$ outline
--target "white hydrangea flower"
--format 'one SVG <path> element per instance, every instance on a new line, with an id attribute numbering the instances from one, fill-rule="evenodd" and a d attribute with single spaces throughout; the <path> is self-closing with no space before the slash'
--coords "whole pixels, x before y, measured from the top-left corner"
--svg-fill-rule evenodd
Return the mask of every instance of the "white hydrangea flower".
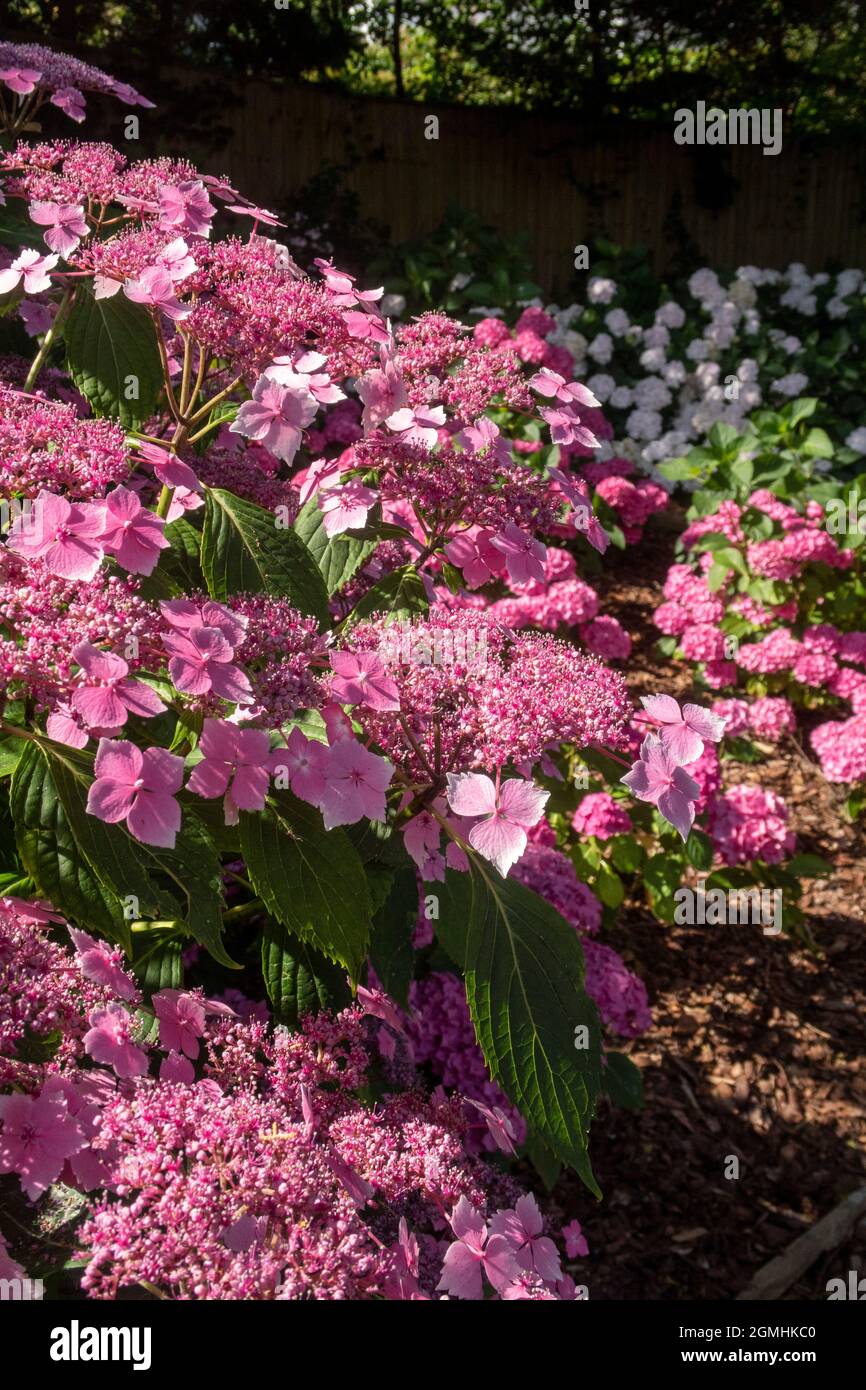
<path id="1" fill-rule="evenodd" d="M 700 362 L 708 359 L 710 352 L 710 346 L 708 342 L 702 339 L 693 339 L 686 349 L 686 355 L 691 361 Z"/>
<path id="2" fill-rule="evenodd" d="M 607 365 L 610 361 L 613 354 L 613 341 L 610 335 L 606 333 L 599 333 L 588 345 L 586 350 L 588 355 L 594 359 L 600 365 Z"/>
<path id="3" fill-rule="evenodd" d="M 725 296 L 715 271 L 708 268 L 703 268 L 693 273 L 688 282 L 688 288 L 692 296 L 700 302 L 702 307 L 706 309 L 711 309 L 722 302 Z"/>
<path id="4" fill-rule="evenodd" d="M 649 441 L 657 439 L 662 430 L 662 419 L 658 411 L 651 409 L 635 409 L 628 417 L 626 425 L 629 434 L 633 439 Z"/>
<path id="5" fill-rule="evenodd" d="M 657 372 L 662 370 L 666 362 L 664 349 L 661 347 L 648 347 L 640 356 L 639 360 L 642 367 L 649 372 Z"/>
<path id="6" fill-rule="evenodd" d="M 597 373 L 590 377 L 586 383 L 590 391 L 603 403 L 607 401 L 616 387 L 615 378 L 605 373 Z"/>
<path id="7" fill-rule="evenodd" d="M 643 341 L 647 348 L 666 348 L 670 342 L 670 333 L 667 327 L 662 324 L 657 323 L 643 332 Z"/>
<path id="8" fill-rule="evenodd" d="M 605 316 L 604 321 L 611 334 L 616 337 L 621 337 L 626 333 L 630 326 L 630 320 L 628 314 L 622 308 L 616 308 L 609 311 Z"/>
<path id="9" fill-rule="evenodd" d="M 863 283 L 863 274 L 861 270 L 852 268 L 841 271 L 836 278 L 835 293 L 839 298 L 845 298 L 859 291 Z"/>
<path id="10" fill-rule="evenodd" d="M 568 329 L 562 336 L 561 342 L 577 361 L 581 361 L 586 357 L 588 349 L 587 339 L 579 331 Z"/>
<path id="11" fill-rule="evenodd" d="M 670 391 L 664 381 L 656 376 L 649 376 L 637 383 L 634 388 L 635 402 L 639 408 L 649 410 L 659 410 L 669 405 L 672 399 Z"/>
<path id="12" fill-rule="evenodd" d="M 737 276 L 729 287 L 728 294 L 731 301 L 740 309 L 753 308 L 757 301 L 756 291 L 752 283 Z"/>
<path id="13" fill-rule="evenodd" d="M 686 320 L 686 314 L 683 308 L 674 301 L 668 301 L 658 308 L 655 314 L 654 321 L 656 325 L 660 325 L 668 329 L 675 330 L 683 326 Z"/>
<path id="14" fill-rule="evenodd" d="M 709 388 L 718 382 L 720 373 L 720 366 L 718 362 L 702 362 L 697 365 L 694 373 L 694 377 L 701 390 L 705 392 L 709 391 Z"/>
<path id="15" fill-rule="evenodd" d="M 587 297 L 591 304 L 609 304 L 615 296 L 618 288 L 616 282 L 609 278 L 594 276 L 589 279 L 587 290 Z"/>
<path id="16" fill-rule="evenodd" d="M 781 395 L 792 398 L 801 394 L 808 387 L 808 377 L 802 373 L 790 373 L 771 383 L 770 390 Z"/>
<path id="17" fill-rule="evenodd" d="M 661 374 L 663 379 L 667 385 L 675 387 L 681 385 L 686 381 L 688 374 L 686 367 L 681 361 L 675 359 L 667 363 L 661 370 Z"/>

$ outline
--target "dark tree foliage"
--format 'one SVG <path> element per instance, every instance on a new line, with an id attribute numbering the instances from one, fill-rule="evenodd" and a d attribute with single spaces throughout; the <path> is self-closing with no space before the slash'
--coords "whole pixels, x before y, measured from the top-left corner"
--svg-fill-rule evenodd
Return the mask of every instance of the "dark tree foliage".
<path id="1" fill-rule="evenodd" d="M 758 0 L 746 6 L 739 0 L 625 0 L 488 0 L 483 6 L 463 0 L 405 0 L 405 17 L 431 34 L 438 60 L 430 66 L 443 96 L 474 100 L 506 97 L 528 107 L 575 109 L 587 116 L 657 118 L 701 98 L 710 104 L 780 106 L 806 130 L 861 125 L 866 113 L 866 17 L 857 0 Z"/>
<path id="2" fill-rule="evenodd" d="M 100 48 L 106 58 L 121 56 L 137 64 L 161 65 L 167 63 L 219 65 L 237 74 L 295 76 L 305 72 L 341 66 L 361 38 L 352 27 L 352 16 L 364 8 L 327 0 L 261 0 L 135 0 L 134 4 L 111 3 L 107 0 L 9 0 L 3 7 L 7 25 L 25 36 L 56 44 Z"/>
<path id="3" fill-rule="evenodd" d="M 807 132 L 862 129 L 866 121 L 866 17 L 858 0 L 732 0 L 483 0 L 162 0 L 110 3 L 106 0 L 6 0 L 6 23 L 23 34 L 90 49 L 153 71 L 170 62 L 219 66 L 233 73 L 300 78 L 417 99 L 520 105 L 529 110 L 560 109 L 600 122 L 666 119 L 676 107 L 704 100 L 710 104 L 782 107 L 795 128 Z"/>

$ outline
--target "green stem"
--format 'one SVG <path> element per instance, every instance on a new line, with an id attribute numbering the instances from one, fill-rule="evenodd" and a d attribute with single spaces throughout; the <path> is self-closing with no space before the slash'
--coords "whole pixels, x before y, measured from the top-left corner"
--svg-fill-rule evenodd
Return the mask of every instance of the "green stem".
<path id="1" fill-rule="evenodd" d="M 225 417 L 212 420 L 197 432 L 190 436 L 189 442 L 192 444 L 196 443 L 204 437 L 209 432 L 221 426 L 225 423 Z"/>
<path id="2" fill-rule="evenodd" d="M 265 910 L 262 902 L 257 898 L 251 901 L 229 909 L 223 913 L 223 918 L 224 922 L 228 923 L 240 920 L 246 917 Z"/>
<path id="3" fill-rule="evenodd" d="M 22 729 L 17 726 L 8 724 L 4 721 L 0 721 L 0 733 L 30 741 L 34 741 L 37 736 L 32 733 Z"/>
<path id="4" fill-rule="evenodd" d="M 70 308 L 74 293 L 73 289 L 67 289 L 64 293 L 53 321 L 45 334 L 41 345 L 31 365 L 22 389 L 26 392 L 30 390 L 37 378 L 40 370 L 57 336 L 58 331 Z"/>
<path id="5" fill-rule="evenodd" d="M 192 427 L 212 412 L 214 408 L 243 383 L 243 376 L 237 376 L 224 388 L 186 419 L 187 427 Z"/>
<path id="6" fill-rule="evenodd" d="M 162 487 L 158 501 L 156 511 L 157 516 L 161 518 L 166 518 L 171 505 L 174 489 L 165 484 Z"/>

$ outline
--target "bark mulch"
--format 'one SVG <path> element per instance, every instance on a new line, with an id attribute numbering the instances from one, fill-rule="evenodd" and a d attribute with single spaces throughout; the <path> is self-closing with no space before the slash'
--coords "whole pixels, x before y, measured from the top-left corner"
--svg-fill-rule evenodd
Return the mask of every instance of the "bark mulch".
<path id="1" fill-rule="evenodd" d="M 593 1127 L 590 1156 L 605 1199 L 598 1205 L 576 1179 L 563 1178 L 552 1197 L 567 1219 L 579 1217 L 592 1251 L 574 1272 L 593 1298 L 728 1300 L 744 1290 L 755 1272 L 854 1189 L 866 1185 L 866 1066 L 863 1059 L 866 988 L 866 833 L 846 819 L 840 790 L 828 785 L 802 750 L 788 740 L 758 765 L 724 764 L 726 781 L 757 780 L 785 798 L 800 851 L 818 854 L 835 864 L 832 877 L 810 881 L 802 902 L 814 947 L 784 935 L 764 937 L 759 926 L 669 926 L 656 922 L 641 905 L 627 911 L 607 938 L 648 986 L 655 1026 L 629 1049 L 644 1075 L 647 1103 L 639 1114 L 604 1106 Z M 628 673 L 632 689 L 689 692 L 689 675 L 658 656 L 651 619 L 672 553 L 671 531 L 650 531 L 638 549 L 605 559 L 601 611 L 618 616 L 636 641 Z M 824 1300 L 827 1280 L 866 1265 L 866 1232 L 812 1268 L 786 1297 Z M 731 1156 L 739 1160 L 739 1177 L 728 1177 Z"/>

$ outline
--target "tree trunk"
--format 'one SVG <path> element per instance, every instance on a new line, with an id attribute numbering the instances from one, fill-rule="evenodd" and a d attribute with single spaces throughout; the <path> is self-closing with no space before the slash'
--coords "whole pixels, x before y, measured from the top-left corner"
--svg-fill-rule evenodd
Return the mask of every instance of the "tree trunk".
<path id="1" fill-rule="evenodd" d="M 393 13 L 392 46 L 395 80 L 396 95 L 401 99 L 405 94 L 403 79 L 401 44 L 400 34 L 402 15 L 402 0 L 395 0 Z"/>

